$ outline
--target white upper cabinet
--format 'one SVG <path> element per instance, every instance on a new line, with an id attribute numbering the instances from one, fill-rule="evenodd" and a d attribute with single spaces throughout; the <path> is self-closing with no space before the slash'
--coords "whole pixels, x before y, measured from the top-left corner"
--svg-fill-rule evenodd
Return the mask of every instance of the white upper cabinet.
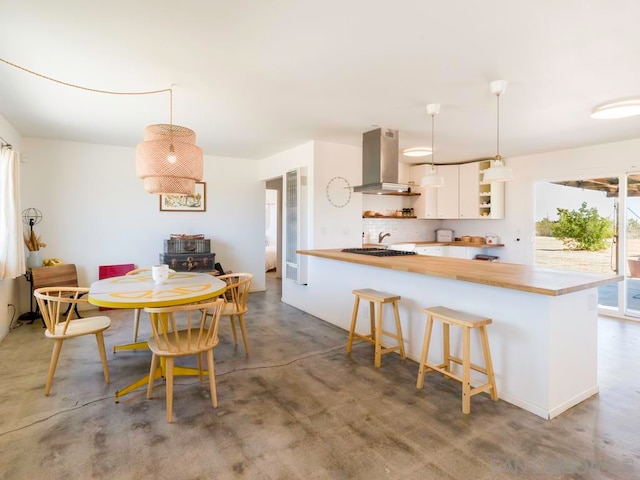
<path id="1" fill-rule="evenodd" d="M 414 182 L 416 186 L 412 187 L 412 191 L 420 192 L 420 196 L 411 197 L 411 205 L 414 209 L 414 213 L 417 218 L 428 219 L 437 219 L 437 188 L 431 188 L 421 187 L 420 184 L 422 178 L 426 173 L 429 165 L 418 165 L 410 167 L 410 180 Z"/>
<path id="2" fill-rule="evenodd" d="M 459 165 L 445 165 L 436 167 L 437 173 L 443 177 L 444 181 L 444 186 L 435 188 L 437 196 L 437 219 L 449 219 L 458 218 L 459 206 Z"/>
<path id="3" fill-rule="evenodd" d="M 458 218 L 458 204 L 459 200 L 458 185 L 458 165 L 436 166 L 437 173 L 443 177 L 444 181 L 444 186 L 440 187 L 417 187 L 422 195 L 418 197 L 415 197 L 412 204 L 417 217 L 427 219 L 443 219 Z M 411 167 L 411 178 L 418 186 L 423 177 L 429 169 L 431 165 L 420 165 Z"/>
<path id="4" fill-rule="evenodd" d="M 459 219 L 478 219 L 480 216 L 479 203 L 480 205 L 479 197 L 480 199 L 479 162 L 472 162 L 474 163 L 463 164 L 459 166 Z"/>
<path id="5" fill-rule="evenodd" d="M 443 187 L 432 188 L 418 186 L 414 189 L 422 194 L 418 197 L 413 197 L 412 204 L 417 218 L 436 219 L 504 219 L 504 183 L 500 182 L 489 184 L 482 183 L 483 170 L 491 165 L 489 161 L 483 161 L 457 165 L 445 165 L 436 167 L 438 174 L 442 175 L 445 183 Z M 428 169 L 430 165 L 411 166 L 410 179 L 418 185 Z"/>

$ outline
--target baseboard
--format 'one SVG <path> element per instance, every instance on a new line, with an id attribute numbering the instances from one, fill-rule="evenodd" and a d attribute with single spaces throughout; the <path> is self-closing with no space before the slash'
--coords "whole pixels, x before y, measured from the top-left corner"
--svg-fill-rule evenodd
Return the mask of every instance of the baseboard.
<path id="1" fill-rule="evenodd" d="M 597 384 L 581 393 L 553 408 L 549 412 L 549 419 L 554 418 L 567 410 L 599 392 L 599 388 Z"/>
<path id="2" fill-rule="evenodd" d="M 7 327 L 5 327 L 0 329 L 0 343 L 6 337 L 9 332 L 9 328 Z"/>

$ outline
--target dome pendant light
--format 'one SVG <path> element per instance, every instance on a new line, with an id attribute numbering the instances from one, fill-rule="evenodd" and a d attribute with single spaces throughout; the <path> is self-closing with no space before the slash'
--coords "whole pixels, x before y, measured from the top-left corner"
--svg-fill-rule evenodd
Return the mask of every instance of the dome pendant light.
<path id="1" fill-rule="evenodd" d="M 500 141 L 500 116 L 499 118 L 500 108 L 499 103 L 500 95 L 504 93 L 508 82 L 504 80 L 498 80 L 490 83 L 490 90 L 492 94 L 496 95 L 497 101 L 497 152 L 492 162 L 491 167 L 484 171 L 483 179 L 483 183 L 503 182 L 513 180 L 513 174 L 511 168 L 505 166 L 499 151 Z"/>
<path id="2" fill-rule="evenodd" d="M 427 114 L 431 116 L 432 123 L 431 134 L 431 164 L 427 172 L 423 177 L 420 184 L 422 186 L 434 188 L 444 186 L 444 178 L 440 175 L 437 172 L 434 165 L 435 149 L 434 151 L 435 123 L 435 117 L 439 112 L 440 108 L 440 104 L 428 104 L 426 107 Z"/>

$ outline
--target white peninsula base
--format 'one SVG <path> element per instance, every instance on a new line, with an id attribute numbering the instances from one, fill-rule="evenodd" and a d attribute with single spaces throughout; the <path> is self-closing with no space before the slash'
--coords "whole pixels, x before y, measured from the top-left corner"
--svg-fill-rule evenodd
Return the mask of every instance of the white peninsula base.
<path id="1" fill-rule="evenodd" d="M 310 256 L 308 285 L 288 284 L 283 290 L 283 301 L 348 331 L 353 303 L 353 289 L 372 288 L 401 295 L 400 313 L 407 354 L 412 360 L 419 361 L 426 322 L 425 307 L 440 305 L 492 318 L 493 322 L 488 329 L 499 398 L 549 420 L 598 392 L 597 373 L 597 288 L 590 288 L 555 296 L 532 293 L 511 289 Z M 438 364 L 442 357 L 441 328 L 436 321 L 428 360 Z M 472 362 L 482 365 L 480 339 L 472 335 Z M 368 328 L 368 308 L 362 308 L 359 314 L 357 331 L 366 332 Z M 461 344 L 457 329 L 452 329 L 451 342 L 453 351 Z M 392 315 L 385 311 L 385 328 L 391 328 Z M 429 383 L 427 374 L 424 391 L 428 394 Z M 482 384 L 484 379 L 478 378 L 476 383 Z M 414 382 L 405 388 L 415 388 Z"/>

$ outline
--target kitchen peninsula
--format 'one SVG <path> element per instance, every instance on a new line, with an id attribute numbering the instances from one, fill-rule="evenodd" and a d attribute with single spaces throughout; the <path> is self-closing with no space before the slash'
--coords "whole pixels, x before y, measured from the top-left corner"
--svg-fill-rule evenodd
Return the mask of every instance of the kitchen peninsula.
<path id="1" fill-rule="evenodd" d="M 621 276 L 604 275 L 503 263 L 418 255 L 391 257 L 372 257 L 332 249 L 301 251 L 297 253 L 309 256 L 309 267 L 313 274 L 308 280 L 305 310 L 346 330 L 350 319 L 354 288 L 373 288 L 401 295 L 400 312 L 408 357 L 418 361 L 426 322 L 422 308 L 441 305 L 493 318 L 489 333 L 499 398 L 547 419 L 552 418 L 598 392 L 597 373 L 597 287 L 622 280 Z M 441 360 L 441 331 L 435 329 L 430 352 L 430 361 L 437 363 Z M 481 364 L 479 339 L 472 336 L 472 362 Z M 368 324 L 367 309 L 363 309 L 358 320 L 358 329 L 364 329 Z M 458 332 L 452 332 L 452 346 L 460 346 Z M 392 317 L 386 314 L 385 323 Z"/>

